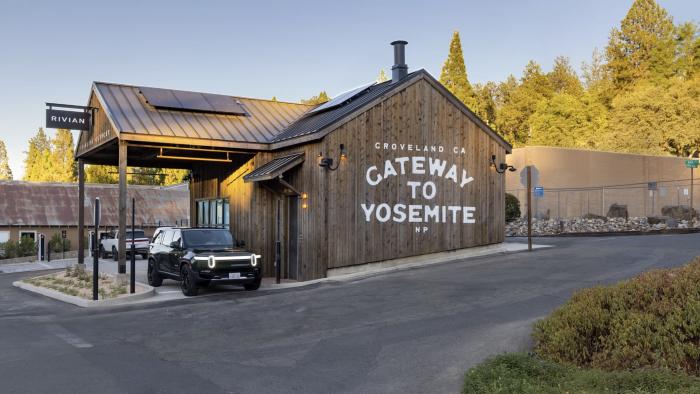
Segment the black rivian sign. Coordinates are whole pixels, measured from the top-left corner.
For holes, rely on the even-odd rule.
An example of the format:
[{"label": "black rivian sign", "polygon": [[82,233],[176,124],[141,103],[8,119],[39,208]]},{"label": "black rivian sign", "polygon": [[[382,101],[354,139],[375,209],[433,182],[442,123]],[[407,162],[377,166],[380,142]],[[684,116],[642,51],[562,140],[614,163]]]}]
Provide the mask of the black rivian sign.
[{"label": "black rivian sign", "polygon": [[56,110],[49,107],[46,111],[46,128],[59,128],[77,130],[89,130],[90,126],[90,112],[80,112],[76,111]]}]

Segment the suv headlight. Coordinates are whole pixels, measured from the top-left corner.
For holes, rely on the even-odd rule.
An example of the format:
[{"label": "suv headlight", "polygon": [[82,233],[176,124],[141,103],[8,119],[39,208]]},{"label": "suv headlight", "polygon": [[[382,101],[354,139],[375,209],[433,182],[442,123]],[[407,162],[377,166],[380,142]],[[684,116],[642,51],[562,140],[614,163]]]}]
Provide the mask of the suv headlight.
[{"label": "suv headlight", "polygon": [[250,262],[251,266],[256,267],[258,263],[258,259],[257,255],[253,254],[251,254],[250,258]]}]

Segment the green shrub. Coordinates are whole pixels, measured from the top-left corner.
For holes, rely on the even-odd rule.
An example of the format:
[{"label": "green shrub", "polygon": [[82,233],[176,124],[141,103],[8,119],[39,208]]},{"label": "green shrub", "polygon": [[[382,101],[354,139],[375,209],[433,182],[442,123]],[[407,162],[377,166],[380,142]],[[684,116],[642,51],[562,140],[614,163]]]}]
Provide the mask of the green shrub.
[{"label": "green shrub", "polygon": [[[48,245],[52,252],[58,253],[63,251],[63,239],[60,233],[54,233]],[[70,240],[65,239],[65,251],[70,251]]]},{"label": "green shrub", "polygon": [[649,368],[684,372],[700,376],[700,257],[680,268],[649,271],[629,280],[610,286],[601,286],[579,291],[563,306],[556,310],[547,318],[536,323],[533,335],[535,342],[535,351],[542,356],[555,361],[610,370]]},{"label": "green shrub", "polygon": [[505,216],[506,222],[510,222],[518,219],[521,217],[520,204],[518,199],[513,195],[509,193],[505,193]]},{"label": "green shrub", "polygon": [[634,371],[607,372],[596,369],[584,369],[557,363],[521,353],[501,355],[491,358],[469,370],[466,375],[463,393],[475,394],[550,393],[700,393],[700,379],[686,375],[667,372],[642,370]]},{"label": "green shrub", "polygon": [[22,237],[19,242],[18,247],[18,257],[30,256],[37,253],[36,243],[32,238],[28,237]]}]

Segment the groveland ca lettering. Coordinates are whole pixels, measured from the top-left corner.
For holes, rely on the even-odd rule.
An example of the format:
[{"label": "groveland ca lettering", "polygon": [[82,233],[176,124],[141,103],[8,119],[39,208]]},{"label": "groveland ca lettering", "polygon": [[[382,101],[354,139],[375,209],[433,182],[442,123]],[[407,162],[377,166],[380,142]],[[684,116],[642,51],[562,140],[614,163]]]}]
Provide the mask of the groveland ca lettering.
[{"label": "groveland ca lettering", "polygon": [[[400,194],[411,200],[421,200],[425,204],[403,203],[389,204],[385,202],[369,203],[361,203],[360,207],[367,223],[375,220],[381,223],[385,223],[391,221],[397,223],[420,223],[424,224],[433,223],[472,224],[476,222],[474,206],[429,204],[438,194],[438,189],[435,180],[441,179],[444,181],[453,182],[462,189],[475,180],[468,173],[466,169],[461,168],[442,159],[422,156],[405,156],[385,160],[382,164],[369,166],[365,173],[365,178],[368,185],[372,187],[380,187],[383,181],[393,177],[399,177],[403,176],[410,178],[405,182],[406,192]],[[422,225],[416,228],[416,232],[427,232],[428,227]],[[426,177],[434,178],[425,182]]]},{"label": "groveland ca lettering", "polygon": [[63,116],[51,115],[51,118],[50,118],[52,122],[59,122],[75,124],[82,124],[82,125],[86,124],[86,120],[82,118]]}]

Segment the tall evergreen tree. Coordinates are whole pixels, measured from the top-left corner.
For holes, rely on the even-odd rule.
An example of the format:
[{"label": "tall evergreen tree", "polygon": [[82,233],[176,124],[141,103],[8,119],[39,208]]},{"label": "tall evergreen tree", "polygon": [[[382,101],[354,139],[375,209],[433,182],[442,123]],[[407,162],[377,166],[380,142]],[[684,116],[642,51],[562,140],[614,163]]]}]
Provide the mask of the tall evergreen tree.
[{"label": "tall evergreen tree", "polygon": [[13,175],[11,169],[9,165],[9,160],[6,148],[4,141],[0,140],[0,180],[13,180]]},{"label": "tall evergreen tree", "polygon": [[73,137],[70,130],[64,129],[58,129],[56,135],[51,141],[51,164],[52,172],[49,179],[56,182],[75,182],[77,177],[77,167],[74,158],[74,152]]},{"label": "tall evergreen tree", "polygon": [[476,98],[476,114],[489,125],[494,128],[496,121],[497,113],[496,98],[498,94],[498,86],[493,82],[490,81],[485,84],[474,84],[474,90]]},{"label": "tall evergreen tree", "polygon": [[546,74],[555,93],[566,93],[575,96],[579,96],[583,94],[583,87],[579,78],[571,66],[568,57],[560,56],[555,58],[552,71]]},{"label": "tall evergreen tree", "polygon": [[688,21],[676,27],[676,38],[677,50],[675,68],[675,74],[680,77],[685,79],[689,79],[700,72],[700,36],[697,25]]},{"label": "tall evergreen tree", "polygon": [[673,72],[673,67],[675,47],[674,42],[674,27],[672,19],[665,10],[653,0],[635,0],[625,17],[621,22],[620,28],[614,28],[611,32],[606,52],[609,67],[612,79],[617,89],[623,89],[634,83],[644,79],[661,80],[670,76]]},{"label": "tall evergreen tree", "polygon": [[85,169],[85,175],[86,183],[110,184],[114,184],[118,183],[118,167],[114,166],[98,165],[87,165]]},{"label": "tall evergreen tree", "polygon": [[43,129],[44,128],[39,128],[37,134],[29,140],[29,147],[26,153],[24,179],[26,181],[32,181],[37,182],[49,180],[49,176],[52,170],[51,165],[51,148],[50,141]]},{"label": "tall evergreen tree", "polygon": [[520,83],[508,93],[508,95],[498,113],[496,126],[500,133],[508,140],[517,146],[526,144],[531,134],[531,128],[529,122],[530,117],[535,111],[540,101],[550,98],[554,93],[551,81],[542,71],[541,67],[535,61],[530,61],[526,66]]},{"label": "tall evergreen tree", "polygon": [[455,31],[452,38],[448,56],[442,68],[439,80],[447,89],[472,110],[476,110],[476,100],[474,92],[468,80],[459,33]]}]

